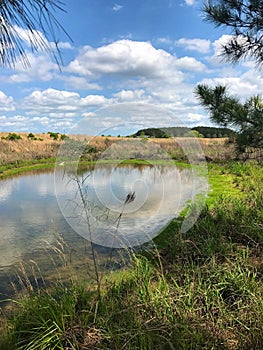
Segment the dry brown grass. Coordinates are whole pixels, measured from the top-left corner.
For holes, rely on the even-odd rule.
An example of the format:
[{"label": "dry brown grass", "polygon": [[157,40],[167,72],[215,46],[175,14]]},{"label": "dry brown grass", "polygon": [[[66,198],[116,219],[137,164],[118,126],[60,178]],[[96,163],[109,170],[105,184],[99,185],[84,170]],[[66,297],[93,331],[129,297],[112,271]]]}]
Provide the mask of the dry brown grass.
[{"label": "dry brown grass", "polygon": [[[18,133],[22,138],[22,140],[7,140],[1,139],[2,137],[6,137],[9,133],[0,132],[0,160],[0,164],[4,165],[9,163],[13,163],[25,160],[36,160],[46,158],[56,157],[61,141],[55,141],[47,134],[35,134],[36,137],[42,139],[42,141],[36,140],[31,140],[27,139],[28,133]],[[229,160],[235,158],[235,149],[233,144],[229,144],[227,139],[223,138],[215,138],[211,139],[205,138],[200,138],[198,140],[207,158],[213,160]],[[76,140],[85,141],[91,145],[96,147],[99,152],[101,152],[108,148],[113,144],[117,143],[117,144],[123,140],[130,140],[132,144],[133,139],[120,137],[108,137],[80,135],[72,135],[69,137]],[[158,139],[153,138],[145,141],[145,146],[147,142],[154,142],[161,146],[164,150],[175,157],[183,158],[183,153],[180,149],[180,145],[185,143],[191,141],[191,138],[180,138]],[[140,137],[136,142],[140,141]],[[119,146],[122,147],[121,142]]]},{"label": "dry brown grass", "polygon": [[55,157],[57,153],[60,143],[59,141],[55,141],[49,137],[49,135],[40,134],[34,135],[38,138],[42,138],[44,141],[34,140],[30,140],[26,138],[28,134],[22,133],[18,133],[22,138],[22,140],[7,140],[1,139],[1,137],[6,137],[9,133],[0,133],[0,158],[0,164],[5,165],[5,164],[17,162],[27,160]]},{"label": "dry brown grass", "polygon": [[[180,155],[181,146],[186,145],[194,141],[193,148],[196,144],[196,140],[199,143],[205,155],[208,160],[230,160],[236,158],[236,152],[234,143],[229,143],[228,138],[192,138],[186,137],[188,138],[180,137],[182,138],[158,139],[148,139],[152,142],[156,142],[162,147],[169,153],[176,156],[177,154]],[[182,155],[184,153],[181,151]]]},{"label": "dry brown grass", "polygon": [[[36,133],[38,134],[34,134],[37,138],[41,138],[46,142],[52,141],[52,138],[50,138],[49,134],[41,133]],[[15,132],[13,133],[17,133],[16,134],[21,136],[23,140],[27,140],[27,135],[30,133],[24,132]],[[8,136],[9,132],[0,132],[0,140],[3,136],[4,137]]]}]

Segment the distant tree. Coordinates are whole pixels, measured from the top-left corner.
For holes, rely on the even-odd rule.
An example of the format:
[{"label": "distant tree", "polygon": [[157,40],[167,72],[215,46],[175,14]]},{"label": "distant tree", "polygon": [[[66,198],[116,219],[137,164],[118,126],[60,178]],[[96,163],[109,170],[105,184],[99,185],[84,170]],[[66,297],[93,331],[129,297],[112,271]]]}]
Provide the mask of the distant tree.
[{"label": "distant tree", "polygon": [[32,140],[36,140],[36,138],[34,134],[30,132],[27,136],[27,138]]},{"label": "distant tree", "polygon": [[14,141],[15,140],[21,140],[22,138],[19,134],[13,133],[9,133],[6,137],[2,137],[2,139]]},{"label": "distant tree", "polygon": [[210,87],[204,84],[201,84],[196,87],[195,93],[201,104],[209,113],[212,121],[224,127],[229,126],[235,128],[237,132],[236,138],[238,146],[242,150],[247,146],[263,148],[263,100],[258,96],[251,97],[244,104],[240,102],[240,100],[229,95],[226,87],[222,86]]},{"label": "distant tree", "polygon": [[[44,50],[53,56],[59,65],[61,63],[61,59],[59,51],[57,33],[61,30],[65,33],[64,29],[56,19],[54,15],[56,10],[63,10],[61,6],[62,4],[60,0],[0,0],[0,66],[4,67],[6,66],[13,67],[17,60],[20,60],[26,67],[30,65],[25,50],[24,42],[27,41],[31,47],[32,51]],[[22,38],[19,28],[25,29]]]},{"label": "distant tree", "polygon": [[53,140],[58,140],[59,133],[53,132],[49,132],[47,133],[51,136],[49,137],[55,139]]},{"label": "distant tree", "polygon": [[205,20],[211,22],[218,27],[224,26],[230,28],[232,31],[232,36],[226,44],[222,45],[222,57],[231,62],[235,63],[245,58],[250,57],[254,59],[258,65],[262,65],[263,61],[263,0],[209,0],[206,1],[203,9],[205,16]]}]

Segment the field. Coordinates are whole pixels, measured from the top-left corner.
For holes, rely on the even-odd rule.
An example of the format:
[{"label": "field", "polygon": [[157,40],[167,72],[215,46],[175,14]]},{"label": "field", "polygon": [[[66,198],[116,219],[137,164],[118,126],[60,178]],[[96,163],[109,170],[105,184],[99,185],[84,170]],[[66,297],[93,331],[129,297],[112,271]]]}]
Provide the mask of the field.
[{"label": "field", "polygon": [[[42,159],[55,158],[61,144],[61,140],[53,140],[49,134],[35,134],[36,140],[31,140],[27,138],[28,133],[16,133],[23,138],[20,140],[7,140],[1,139],[9,134],[7,133],[0,133],[0,167],[8,164],[12,164],[18,167],[22,162],[35,160],[36,162]],[[228,144],[228,139],[197,139],[208,159],[213,160],[229,160],[235,158],[235,149],[233,144]],[[122,147],[122,141],[130,142],[129,147],[132,141],[136,141],[138,144],[138,139],[111,137],[102,137],[100,136],[94,137],[82,135],[73,135],[69,138],[76,140],[86,141],[90,145],[96,147],[98,154],[104,151],[113,144],[117,143]],[[161,146],[163,149],[176,158],[183,158],[184,156],[178,144],[178,139],[180,143],[187,142],[192,138],[172,138],[170,139],[150,139],[146,142],[154,142]]]}]

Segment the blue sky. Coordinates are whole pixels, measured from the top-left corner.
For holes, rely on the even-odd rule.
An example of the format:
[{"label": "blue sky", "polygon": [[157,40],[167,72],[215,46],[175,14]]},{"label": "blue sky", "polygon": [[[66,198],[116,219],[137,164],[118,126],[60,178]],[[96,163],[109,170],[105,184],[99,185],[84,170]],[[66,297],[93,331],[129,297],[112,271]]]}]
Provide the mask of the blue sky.
[{"label": "blue sky", "polygon": [[234,66],[222,62],[218,57],[221,43],[227,39],[227,29],[216,29],[212,24],[202,21],[202,0],[124,0],[115,2],[110,0],[64,0],[65,13],[56,12],[57,18],[72,38],[72,42],[63,32],[59,35],[63,64],[61,71],[51,57],[41,51],[33,55],[29,49],[25,31],[21,28],[16,28],[24,40],[31,66],[26,70],[19,62],[14,69],[0,69],[0,131],[15,131],[38,132],[56,131],[69,133],[104,134],[128,134],[135,131],[139,128],[183,125],[191,127],[198,125],[211,125],[207,114],[200,106],[193,93],[195,86],[199,83],[206,83],[212,85],[219,83],[227,85],[233,94],[243,99],[263,91],[262,72],[254,70],[253,62],[247,62]]}]

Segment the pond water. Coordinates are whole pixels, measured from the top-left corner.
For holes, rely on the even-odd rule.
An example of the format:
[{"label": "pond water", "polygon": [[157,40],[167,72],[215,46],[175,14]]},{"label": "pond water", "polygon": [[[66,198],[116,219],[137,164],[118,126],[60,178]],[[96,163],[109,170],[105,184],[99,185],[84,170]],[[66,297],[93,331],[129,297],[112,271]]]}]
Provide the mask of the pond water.
[{"label": "pond water", "polygon": [[55,268],[53,252],[60,252],[59,264],[67,253],[77,270],[84,262],[84,258],[90,259],[90,240],[96,244],[96,251],[102,254],[108,254],[110,248],[134,247],[148,242],[160,232],[186,205],[196,194],[205,190],[202,179],[196,179],[191,169],[181,169],[174,166],[130,165],[123,164],[118,166],[102,165],[84,172],[80,175],[66,175],[63,169],[57,170],[55,176],[53,171],[37,171],[0,181],[0,219],[1,225],[0,238],[0,293],[6,296],[9,292],[10,276],[14,276],[14,272],[21,261],[29,262],[41,270],[43,274],[50,275]]}]

